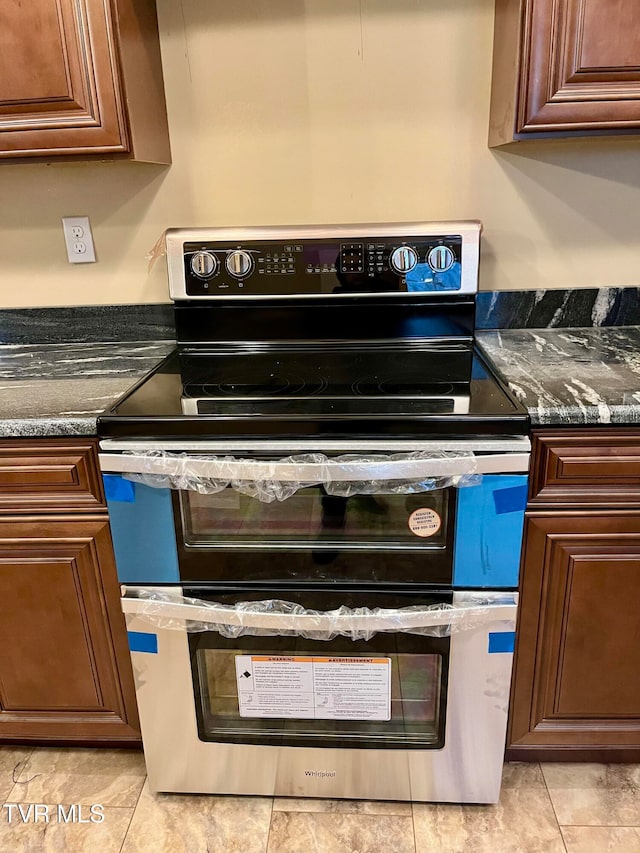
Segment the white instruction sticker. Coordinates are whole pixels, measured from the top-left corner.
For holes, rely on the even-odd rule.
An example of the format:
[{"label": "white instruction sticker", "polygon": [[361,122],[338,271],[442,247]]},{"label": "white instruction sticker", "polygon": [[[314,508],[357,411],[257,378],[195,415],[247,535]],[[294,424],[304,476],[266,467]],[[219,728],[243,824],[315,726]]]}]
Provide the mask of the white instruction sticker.
[{"label": "white instruction sticker", "polygon": [[240,717],[249,717],[370,720],[391,720],[391,662],[390,658],[238,655],[235,659]]}]

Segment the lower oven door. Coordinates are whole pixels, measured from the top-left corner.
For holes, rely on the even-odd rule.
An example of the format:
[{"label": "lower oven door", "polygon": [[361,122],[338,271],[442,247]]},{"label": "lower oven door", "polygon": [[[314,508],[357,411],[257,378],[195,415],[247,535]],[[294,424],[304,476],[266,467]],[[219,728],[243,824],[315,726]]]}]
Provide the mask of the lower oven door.
[{"label": "lower oven door", "polygon": [[[224,593],[165,588],[161,590],[127,588],[122,607],[126,613],[150,786],[158,791],[463,802],[495,802],[499,794],[506,725],[517,598],[516,594],[459,592],[428,595],[324,591],[286,592],[289,607],[275,604],[265,591]],[[273,599],[286,597],[273,591]]]}]

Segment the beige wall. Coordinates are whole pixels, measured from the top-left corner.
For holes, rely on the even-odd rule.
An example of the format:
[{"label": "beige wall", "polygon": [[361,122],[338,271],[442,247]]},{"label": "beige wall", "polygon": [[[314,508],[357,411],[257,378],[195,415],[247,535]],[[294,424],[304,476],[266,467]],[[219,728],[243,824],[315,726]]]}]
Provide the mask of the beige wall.
[{"label": "beige wall", "polygon": [[[157,0],[174,162],[169,169],[140,164],[38,165],[0,165],[0,306],[21,306],[163,301],[167,299],[164,261],[148,273],[145,256],[166,226],[373,221],[478,217],[485,225],[481,282],[482,289],[640,284],[640,141],[599,141],[539,144],[523,153],[490,151],[486,146],[493,28],[493,0]],[[90,215],[99,263],[72,267],[66,263],[60,224],[62,215]]]}]

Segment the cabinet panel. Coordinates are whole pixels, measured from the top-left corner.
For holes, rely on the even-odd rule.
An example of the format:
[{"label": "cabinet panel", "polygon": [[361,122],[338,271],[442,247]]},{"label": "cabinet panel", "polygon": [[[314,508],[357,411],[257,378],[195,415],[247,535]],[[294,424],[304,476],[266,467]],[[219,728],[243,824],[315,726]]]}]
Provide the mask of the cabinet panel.
[{"label": "cabinet panel", "polygon": [[61,510],[84,510],[93,511],[106,506],[100,477],[96,470],[98,465],[95,443],[85,440],[34,440],[0,441],[0,511],[13,512],[25,512]]},{"label": "cabinet panel", "polygon": [[587,430],[567,430],[560,432],[534,432],[534,445],[531,487],[530,507],[564,504],[570,506],[599,506],[608,507],[615,505],[640,506],[640,437],[636,431],[609,428]]},{"label": "cabinet panel", "polygon": [[522,139],[552,135],[561,136],[640,132],[640,5],[634,0],[520,0],[519,4],[510,0],[496,0],[496,27],[494,45],[494,71],[490,144],[497,145]]},{"label": "cabinet panel", "polygon": [[572,0],[573,9],[569,12],[569,17],[573,24],[570,31],[573,35],[579,70],[586,75],[601,73],[605,75],[623,74],[626,81],[633,78],[636,82],[640,81],[640,5],[634,0],[607,0],[607,20],[603,16],[602,0]]},{"label": "cabinet panel", "polygon": [[64,32],[58,3],[39,3],[25,4],[15,0],[5,0],[0,11],[0,24],[3,37],[3,50],[0,56],[0,101],[3,105],[1,112],[6,115],[10,108],[18,110],[20,104],[56,102],[60,98],[70,98],[69,67],[65,54]]},{"label": "cabinet panel", "polygon": [[[0,684],[0,700],[4,710],[45,710],[102,707],[104,703],[93,657],[91,638],[88,633],[91,621],[83,596],[83,577],[87,572],[86,545],[50,546],[44,554],[45,544],[11,549],[6,542],[0,556],[0,597],[3,601],[0,628],[0,641],[4,650]],[[56,561],[54,553],[58,549],[63,552]],[[20,602],[29,601],[29,607],[19,607]],[[46,658],[46,678],[43,672],[43,658]],[[56,638],[55,644],[48,643],[46,638]]]},{"label": "cabinet panel", "polygon": [[631,546],[622,544],[617,555],[613,553],[611,547],[594,543],[585,554],[576,553],[577,549],[558,548],[550,581],[555,587],[555,593],[562,602],[561,615],[564,623],[553,638],[552,652],[558,651],[559,664],[552,710],[556,716],[571,718],[584,716],[620,718],[637,716],[640,724],[640,679],[638,675],[640,656],[632,651],[640,642],[640,621],[638,611],[640,599],[640,542],[637,536]]},{"label": "cabinet panel", "polygon": [[4,650],[0,667],[0,739],[66,740],[71,741],[138,740],[136,704],[130,676],[120,674],[117,661],[129,661],[107,519],[103,517],[76,518],[60,516],[48,518],[1,518],[0,523],[0,644]]},{"label": "cabinet panel", "polygon": [[594,757],[594,750],[610,748],[627,751],[627,756],[640,757],[640,625],[638,606],[640,599],[640,511],[548,514],[532,513],[527,517],[518,632],[509,737],[509,757],[526,757],[527,749],[538,748],[539,757],[554,758],[563,750],[576,750],[574,757]]}]

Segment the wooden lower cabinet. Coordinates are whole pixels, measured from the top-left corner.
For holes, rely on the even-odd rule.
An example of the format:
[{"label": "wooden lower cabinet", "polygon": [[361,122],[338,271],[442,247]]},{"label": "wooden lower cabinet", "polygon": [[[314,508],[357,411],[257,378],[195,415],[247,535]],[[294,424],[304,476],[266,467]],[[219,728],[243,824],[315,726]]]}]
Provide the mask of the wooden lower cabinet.
[{"label": "wooden lower cabinet", "polygon": [[105,514],[93,516],[0,517],[0,735],[0,741],[79,742],[140,742],[135,695],[108,522]]},{"label": "wooden lower cabinet", "polygon": [[507,754],[509,760],[640,760],[640,509],[625,511],[532,512],[527,514],[521,579],[521,594]]}]

